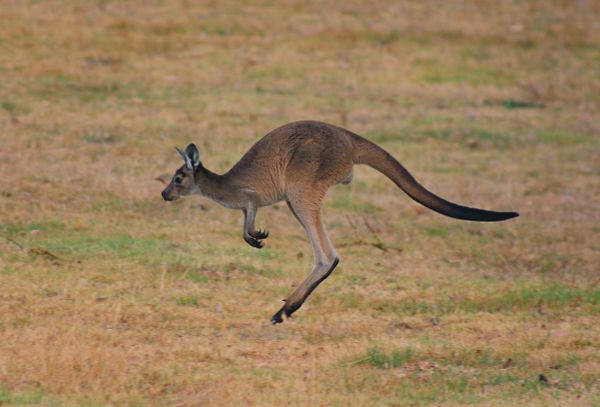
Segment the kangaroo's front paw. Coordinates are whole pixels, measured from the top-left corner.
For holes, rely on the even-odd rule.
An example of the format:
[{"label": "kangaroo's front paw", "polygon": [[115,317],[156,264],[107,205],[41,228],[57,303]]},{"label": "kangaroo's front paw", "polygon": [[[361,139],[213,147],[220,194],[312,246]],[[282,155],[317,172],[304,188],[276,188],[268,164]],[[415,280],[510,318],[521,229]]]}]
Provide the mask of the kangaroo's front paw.
[{"label": "kangaroo's front paw", "polygon": [[262,241],[251,236],[244,236],[244,240],[251,246],[259,249],[263,247],[263,245],[264,245]]},{"label": "kangaroo's front paw", "polygon": [[263,230],[259,229],[259,230],[252,232],[250,232],[250,236],[256,239],[264,239],[268,238],[269,234],[270,233],[266,230]]}]

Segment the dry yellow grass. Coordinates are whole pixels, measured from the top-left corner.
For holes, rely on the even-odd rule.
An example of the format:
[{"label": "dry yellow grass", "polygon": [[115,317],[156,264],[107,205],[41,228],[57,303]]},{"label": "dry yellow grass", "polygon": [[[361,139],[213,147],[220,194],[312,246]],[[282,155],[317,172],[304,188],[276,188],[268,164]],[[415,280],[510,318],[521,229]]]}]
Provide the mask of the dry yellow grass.
[{"label": "dry yellow grass", "polygon": [[[595,1],[451,2],[214,2],[170,1],[127,2],[107,1],[2,1],[0,10],[0,404],[81,405],[465,405],[598,405],[600,401],[600,243],[600,76],[599,7]],[[257,225],[272,231],[263,250],[252,249],[241,240],[241,214],[195,198],[168,205],[159,196],[162,186],[155,178],[180,165],[172,147],[196,142],[206,167],[225,172],[258,138],[276,126],[298,119],[315,119],[342,125],[379,143],[403,162],[425,186],[444,197],[468,205],[522,213],[517,220],[499,224],[457,222],[418,208],[379,173],[360,167],[352,186],[334,188],[326,201],[325,216],[342,264],[292,319],[273,327],[268,320],[288,291],[310,268],[310,246],[284,204],[259,211]]]}]

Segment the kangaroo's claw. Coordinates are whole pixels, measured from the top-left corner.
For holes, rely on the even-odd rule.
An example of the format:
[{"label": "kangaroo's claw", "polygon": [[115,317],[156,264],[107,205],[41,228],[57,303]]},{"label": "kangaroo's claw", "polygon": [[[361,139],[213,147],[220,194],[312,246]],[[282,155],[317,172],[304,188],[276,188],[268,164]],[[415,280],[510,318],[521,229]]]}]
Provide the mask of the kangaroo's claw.
[{"label": "kangaroo's claw", "polygon": [[253,237],[254,236],[245,236],[244,239],[250,246],[254,247],[259,249],[263,247],[264,245],[262,241]]},{"label": "kangaroo's claw", "polygon": [[262,230],[260,229],[256,231],[249,234],[256,239],[265,239],[269,236],[269,232],[266,230]]}]

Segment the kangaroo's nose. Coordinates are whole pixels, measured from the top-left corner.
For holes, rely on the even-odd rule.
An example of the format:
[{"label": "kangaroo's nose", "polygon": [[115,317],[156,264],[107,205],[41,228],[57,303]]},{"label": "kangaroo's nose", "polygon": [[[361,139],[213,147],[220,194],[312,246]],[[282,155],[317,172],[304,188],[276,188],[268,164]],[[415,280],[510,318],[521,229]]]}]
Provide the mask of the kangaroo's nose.
[{"label": "kangaroo's nose", "polygon": [[163,198],[165,201],[169,201],[171,200],[166,192],[166,190],[163,190],[161,194]]}]

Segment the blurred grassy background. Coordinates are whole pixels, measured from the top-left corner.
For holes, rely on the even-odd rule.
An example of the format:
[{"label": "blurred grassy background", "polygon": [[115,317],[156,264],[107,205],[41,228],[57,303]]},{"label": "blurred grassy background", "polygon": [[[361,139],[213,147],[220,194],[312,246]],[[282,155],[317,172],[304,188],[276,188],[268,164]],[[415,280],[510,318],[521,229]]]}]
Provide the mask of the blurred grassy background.
[{"label": "blurred grassy background", "polygon": [[[2,1],[0,14],[0,404],[83,405],[419,405],[597,405],[600,401],[600,287],[600,214],[600,77],[599,4],[592,1],[381,1],[361,2],[109,1]],[[403,162],[426,187],[446,198],[466,205],[521,212],[517,220],[499,224],[476,224],[444,218],[414,204],[385,177],[367,168],[357,168],[354,184],[333,188],[326,201],[325,220],[342,261],[340,266],[292,319],[274,328],[267,323],[285,295],[310,270],[310,244],[284,204],[260,210],[257,225],[272,232],[265,249],[253,250],[241,240],[241,214],[195,197],[169,205],[161,200],[158,178],[181,165],[172,148],[196,142],[206,167],[223,173],[260,137],[285,122],[302,119],[321,120],[346,127],[380,144]]]}]

